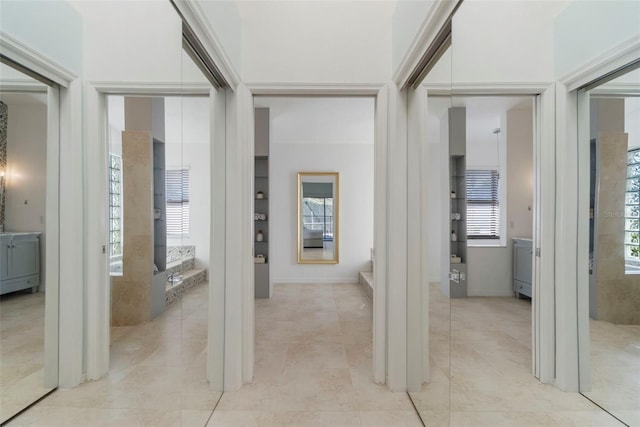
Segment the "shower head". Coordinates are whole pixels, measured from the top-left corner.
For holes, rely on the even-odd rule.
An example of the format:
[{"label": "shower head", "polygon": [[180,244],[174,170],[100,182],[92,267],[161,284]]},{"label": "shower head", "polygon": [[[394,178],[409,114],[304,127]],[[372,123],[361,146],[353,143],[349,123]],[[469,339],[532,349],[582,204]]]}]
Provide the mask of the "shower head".
[{"label": "shower head", "polygon": [[499,134],[501,132],[501,128],[496,128],[491,132],[494,134]]}]

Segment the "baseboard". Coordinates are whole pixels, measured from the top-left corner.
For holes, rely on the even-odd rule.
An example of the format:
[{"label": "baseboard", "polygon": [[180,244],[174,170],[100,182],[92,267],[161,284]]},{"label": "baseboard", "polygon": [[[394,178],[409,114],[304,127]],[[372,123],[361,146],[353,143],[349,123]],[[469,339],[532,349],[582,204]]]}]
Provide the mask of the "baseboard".
[{"label": "baseboard", "polygon": [[484,291],[476,293],[474,292],[468,292],[468,297],[514,297],[515,294],[513,290],[506,291],[502,290],[494,290],[492,291]]},{"label": "baseboard", "polygon": [[275,284],[281,283],[282,284],[294,284],[298,283],[303,284],[338,284],[342,283],[349,284],[355,284],[359,283],[358,277],[354,278],[350,277],[348,278],[324,278],[320,279],[314,278],[274,278],[272,282]]}]

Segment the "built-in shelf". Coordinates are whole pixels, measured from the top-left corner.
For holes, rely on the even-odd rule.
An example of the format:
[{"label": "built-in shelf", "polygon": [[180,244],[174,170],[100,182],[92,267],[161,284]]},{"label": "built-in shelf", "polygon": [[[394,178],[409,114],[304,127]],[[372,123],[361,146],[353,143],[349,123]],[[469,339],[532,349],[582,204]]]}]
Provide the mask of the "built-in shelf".
[{"label": "built-in shelf", "polygon": [[[449,193],[456,197],[450,197],[449,210],[449,233],[455,233],[457,239],[449,242],[450,256],[460,258],[461,262],[449,262],[449,294],[451,298],[467,297],[467,253],[466,188],[466,108],[455,107],[449,109],[449,186]],[[451,214],[461,214],[459,219],[451,218]]]},{"label": "built-in shelf", "polygon": [[[268,196],[270,192],[269,183],[269,116],[269,108],[255,108],[255,132],[254,187],[255,209],[256,213],[264,214],[266,219],[254,219],[254,252],[255,256],[260,255],[265,257],[265,263],[254,263],[254,285],[256,298],[270,298],[271,294],[270,274],[268,261],[270,248],[268,236],[269,236],[269,209],[270,205]],[[262,241],[255,240],[255,237],[260,229],[264,236]],[[256,197],[259,191],[262,195],[261,198]]]}]

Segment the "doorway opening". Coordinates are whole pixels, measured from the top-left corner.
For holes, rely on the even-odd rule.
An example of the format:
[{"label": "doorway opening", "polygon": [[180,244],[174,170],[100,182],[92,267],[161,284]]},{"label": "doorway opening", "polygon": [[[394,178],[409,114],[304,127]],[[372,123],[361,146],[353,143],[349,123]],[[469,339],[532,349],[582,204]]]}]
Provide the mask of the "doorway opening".
[{"label": "doorway opening", "polygon": [[[255,163],[253,184],[255,281],[255,367],[252,385],[224,398],[223,403],[231,405],[254,387],[272,389],[271,398],[277,400],[277,407],[299,410],[307,404],[317,405],[317,409],[333,411],[355,404],[357,386],[378,388],[371,378],[373,304],[359,284],[360,272],[371,272],[371,250],[373,246],[375,98],[371,96],[301,96],[255,96]],[[312,262],[305,250],[331,248],[333,263]],[[329,216],[331,223],[340,225],[338,234],[335,225],[324,228]],[[335,378],[335,387],[327,383],[326,378]],[[265,409],[274,409],[269,400],[265,400]],[[285,383],[288,387],[275,387]]]}]

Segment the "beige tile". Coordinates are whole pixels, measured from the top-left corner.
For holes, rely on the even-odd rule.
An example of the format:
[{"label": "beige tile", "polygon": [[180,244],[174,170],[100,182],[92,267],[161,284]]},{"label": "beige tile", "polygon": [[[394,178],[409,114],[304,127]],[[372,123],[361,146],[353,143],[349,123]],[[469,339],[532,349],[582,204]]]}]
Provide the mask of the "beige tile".
[{"label": "beige tile", "polygon": [[211,416],[210,420],[206,426],[209,427],[274,427],[274,413],[267,411],[243,410],[234,411],[224,410],[216,410]]},{"label": "beige tile", "polygon": [[329,426],[352,427],[361,427],[360,417],[357,412],[312,411],[292,411],[290,412],[275,412],[273,421],[274,425],[286,427],[322,427]]},{"label": "beige tile", "polygon": [[411,410],[391,411],[383,411],[377,410],[375,411],[366,411],[360,412],[360,418],[363,426],[372,427],[388,427],[392,426],[397,427],[421,427],[422,424],[415,411]]}]

